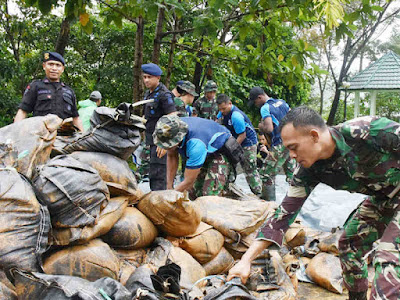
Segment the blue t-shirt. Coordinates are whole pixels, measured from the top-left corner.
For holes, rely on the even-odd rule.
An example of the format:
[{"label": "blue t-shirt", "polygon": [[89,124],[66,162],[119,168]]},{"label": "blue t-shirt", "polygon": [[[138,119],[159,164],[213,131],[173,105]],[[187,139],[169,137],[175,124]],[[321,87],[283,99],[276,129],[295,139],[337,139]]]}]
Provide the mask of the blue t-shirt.
[{"label": "blue t-shirt", "polygon": [[246,147],[251,146],[257,144],[258,141],[256,132],[250,120],[245,113],[240,110],[236,106],[232,105],[232,110],[228,115],[224,116],[219,112],[217,117],[219,118],[223,117],[223,123],[230,131],[235,138],[244,132],[246,132],[246,137],[242,143],[242,147]]},{"label": "blue t-shirt", "polygon": [[208,154],[216,152],[223,147],[226,141],[231,135],[228,129],[214,121],[196,117],[182,117],[181,120],[188,124],[188,131],[182,142],[181,146],[178,148],[178,152],[183,156],[187,158],[186,164],[186,168],[191,169],[196,169],[201,168],[205,161]]},{"label": "blue t-shirt", "polygon": [[263,121],[266,117],[271,117],[273,124],[274,128],[272,132],[272,146],[278,145],[282,143],[281,136],[279,130],[279,121],[286,115],[290,108],[288,104],[284,100],[269,98],[265,104],[261,107],[260,112]]}]

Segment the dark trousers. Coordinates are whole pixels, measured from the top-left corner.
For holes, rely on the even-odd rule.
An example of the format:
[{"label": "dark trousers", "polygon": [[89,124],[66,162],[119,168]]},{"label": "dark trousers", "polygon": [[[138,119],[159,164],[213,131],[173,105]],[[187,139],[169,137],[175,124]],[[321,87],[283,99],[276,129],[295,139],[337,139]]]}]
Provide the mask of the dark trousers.
[{"label": "dark trousers", "polygon": [[166,171],[167,155],[164,155],[164,157],[160,158],[157,157],[156,148],[158,148],[154,145],[150,145],[150,158],[149,175],[150,189],[153,191],[162,190],[166,190],[166,178],[167,174]]}]

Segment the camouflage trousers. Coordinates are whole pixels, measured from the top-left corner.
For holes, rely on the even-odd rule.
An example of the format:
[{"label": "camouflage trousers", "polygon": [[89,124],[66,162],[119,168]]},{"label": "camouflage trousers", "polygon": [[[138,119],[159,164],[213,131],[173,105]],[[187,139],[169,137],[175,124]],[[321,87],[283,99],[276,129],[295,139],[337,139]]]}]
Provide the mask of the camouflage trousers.
[{"label": "camouflage trousers", "polygon": [[257,167],[257,145],[247,147],[243,147],[244,153],[244,160],[241,164],[248,184],[252,192],[259,197],[262,197],[262,184],[259,173]]},{"label": "camouflage trousers", "polygon": [[233,168],[226,157],[219,153],[215,153],[209,156],[208,156],[200,171],[200,173],[197,178],[195,182],[193,190],[191,192],[191,198],[194,199],[198,197],[210,195],[217,195],[221,196],[224,190],[226,190],[228,186],[233,172]]},{"label": "camouflage trousers", "polygon": [[286,176],[286,181],[290,181],[293,176],[293,172],[296,165],[296,161],[290,158],[288,150],[282,145],[277,145],[279,146],[275,146],[271,152],[270,156],[262,160],[262,166],[259,170],[260,177],[262,182],[262,198],[268,201],[276,201],[275,190],[275,178],[277,173],[282,169]]},{"label": "camouflage trousers", "polygon": [[141,182],[145,176],[149,174],[150,164],[150,146],[148,145],[144,145],[143,149],[140,155],[141,163],[141,165],[137,168],[136,173],[136,178],[138,182]]},{"label": "camouflage trousers", "polygon": [[372,249],[374,241],[380,240],[377,244],[373,261],[373,265],[375,270],[375,274],[372,285],[371,298],[376,300],[381,299],[389,300],[400,299],[400,194],[394,198],[386,200],[378,199],[374,197],[369,197],[360,204],[354,213],[345,224],[345,230],[339,241],[340,258],[343,272],[344,283],[348,290],[356,292],[367,291],[368,287],[368,273],[365,255]]}]

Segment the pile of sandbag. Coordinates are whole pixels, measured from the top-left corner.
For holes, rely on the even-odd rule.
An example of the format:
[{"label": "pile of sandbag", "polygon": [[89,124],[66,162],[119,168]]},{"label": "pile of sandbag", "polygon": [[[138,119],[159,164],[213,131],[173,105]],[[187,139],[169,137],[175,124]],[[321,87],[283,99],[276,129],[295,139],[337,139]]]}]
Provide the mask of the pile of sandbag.
[{"label": "pile of sandbag", "polygon": [[[337,253],[337,236],[314,232],[295,222],[286,234],[284,247],[280,250],[265,251],[253,262],[251,275],[246,286],[237,281],[226,283],[226,274],[253,242],[260,227],[277,207],[276,203],[257,200],[241,201],[222,197],[208,196],[191,201],[186,193],[169,190],[151,192],[143,195],[126,160],[139,143],[142,126],[138,125],[139,119],[129,113],[129,106],[122,106],[116,109],[99,108],[93,116],[91,129],[82,135],[71,131],[72,127],[55,116],[34,117],[0,129],[4,133],[0,141],[0,215],[3,221],[0,225],[0,298],[21,299],[220,299],[239,297],[246,299],[296,299],[298,283],[301,278],[299,270],[304,270],[303,277],[337,293],[343,292]],[[58,126],[64,126],[60,139],[56,138]],[[62,139],[69,141],[62,145]]]}]

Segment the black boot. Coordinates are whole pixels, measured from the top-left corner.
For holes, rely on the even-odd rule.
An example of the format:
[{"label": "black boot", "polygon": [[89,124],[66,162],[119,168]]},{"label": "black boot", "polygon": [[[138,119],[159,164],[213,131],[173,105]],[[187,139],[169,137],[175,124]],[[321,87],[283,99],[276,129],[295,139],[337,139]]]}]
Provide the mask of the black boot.
[{"label": "black boot", "polygon": [[367,291],[359,292],[355,292],[349,291],[349,300],[367,300]]}]

